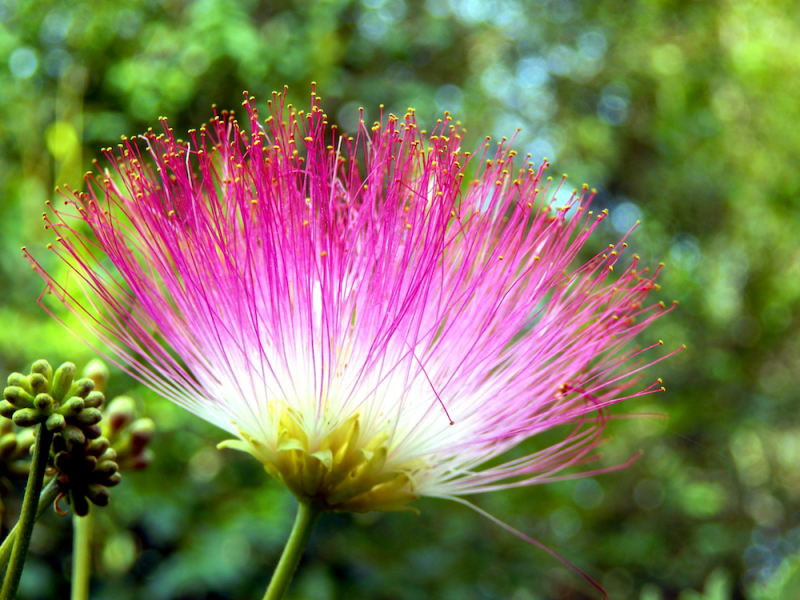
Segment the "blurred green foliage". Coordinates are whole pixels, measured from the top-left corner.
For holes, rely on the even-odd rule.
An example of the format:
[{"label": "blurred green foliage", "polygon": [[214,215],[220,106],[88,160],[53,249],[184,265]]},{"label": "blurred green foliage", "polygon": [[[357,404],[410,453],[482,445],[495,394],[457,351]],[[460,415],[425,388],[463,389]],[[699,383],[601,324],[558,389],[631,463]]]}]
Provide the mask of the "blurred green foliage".
[{"label": "blurred green foliage", "polygon": [[[372,119],[381,103],[397,114],[414,105],[423,124],[447,109],[466,124],[474,146],[486,135],[510,137],[520,126],[515,145],[598,189],[597,204],[612,211],[595,243],[613,243],[640,218],[643,222],[629,242],[648,264],[664,261],[662,300],[680,299],[680,308],[647,333],[673,347],[685,342],[689,349],[650,371],[665,380],[669,392],[624,406],[627,411],[669,414],[668,420],[648,417],[614,423],[603,464],[620,463],[642,448],[645,456],[624,472],[478,497],[481,506],[561,553],[601,582],[615,599],[666,600],[788,599],[797,597],[797,553],[800,548],[800,421],[797,416],[800,308],[800,125],[800,8],[796,2],[648,0],[293,0],[126,0],[93,2],[0,0],[0,372],[19,370],[35,359],[86,361],[94,354],[42,311],[35,302],[43,286],[18,252],[23,244],[44,261],[50,260],[39,216],[55,185],[77,186],[102,147],[154,125],[163,114],[179,132],[209,119],[212,105],[237,108],[244,88],[260,98],[288,83],[290,99],[305,104],[312,79],[332,120],[352,131],[361,105]],[[221,432],[156,397],[117,370],[108,392],[141,398],[159,430],[155,463],[146,473],[127,475],[98,521],[93,599],[255,598],[262,593],[293,519],[293,502],[250,458],[214,450]],[[421,515],[326,516],[312,540],[290,598],[566,600],[597,597],[574,572],[458,505],[424,500]],[[36,535],[21,598],[65,597],[69,570],[70,521],[50,514]],[[4,527],[14,522],[14,498],[7,503]]]}]

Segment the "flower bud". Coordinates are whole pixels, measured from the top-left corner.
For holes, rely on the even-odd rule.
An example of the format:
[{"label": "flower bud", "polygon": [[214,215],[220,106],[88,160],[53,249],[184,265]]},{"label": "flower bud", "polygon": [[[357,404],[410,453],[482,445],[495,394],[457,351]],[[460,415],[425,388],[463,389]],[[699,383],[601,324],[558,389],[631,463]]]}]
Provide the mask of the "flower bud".
[{"label": "flower bud", "polygon": [[54,413],[48,417],[45,423],[48,430],[54,432],[59,432],[63,430],[66,426],[66,420],[62,414]]},{"label": "flower bud", "polygon": [[112,461],[116,462],[117,456],[116,452],[113,448],[109,448],[97,459],[101,462],[106,461]]},{"label": "flower bud", "polygon": [[41,393],[36,396],[34,400],[34,407],[41,413],[46,414],[50,412],[53,407],[54,401],[50,395],[45,393]]},{"label": "flower bud", "polygon": [[86,441],[87,437],[82,429],[74,425],[68,424],[61,433],[61,435],[69,444],[76,445],[83,445]]},{"label": "flower bud", "polygon": [[42,393],[50,393],[50,384],[49,380],[45,378],[42,374],[36,373],[32,373],[29,377],[31,392],[35,395]]},{"label": "flower bud", "polygon": [[106,416],[111,435],[115,435],[133,422],[136,416],[136,404],[134,400],[126,396],[120,396],[113,399],[106,409]]},{"label": "flower bud", "polygon": [[76,370],[76,368],[74,364],[70,362],[65,362],[56,371],[52,381],[51,394],[55,400],[60,402],[66,395],[72,384]]},{"label": "flower bud", "polygon": [[84,400],[78,396],[73,396],[59,408],[58,412],[62,414],[65,417],[69,418],[77,416],[84,408],[85,404]]},{"label": "flower bud", "polygon": [[91,391],[86,397],[84,401],[85,406],[91,408],[100,408],[103,404],[105,399],[103,394],[97,391]]},{"label": "flower bud", "polygon": [[18,409],[6,400],[2,400],[4,401],[0,401],[0,414],[7,419],[12,419],[15,412]]},{"label": "flower bud", "polygon": [[88,394],[94,390],[95,384],[90,378],[84,378],[73,382],[65,397],[78,396],[76,397],[85,398]]},{"label": "flower bud", "polygon": [[34,405],[34,398],[21,387],[6,387],[4,390],[4,398],[10,403],[17,408],[32,408]]},{"label": "flower bud", "polygon": [[47,381],[51,381],[53,377],[53,370],[50,364],[45,360],[39,360],[34,362],[31,368],[31,375],[35,374],[39,374]]},{"label": "flower bud", "polygon": [[69,498],[71,507],[75,515],[83,517],[87,515],[89,511],[89,504],[87,499],[84,495],[70,491]]},{"label": "flower bud", "polygon": [[32,408],[25,408],[14,411],[13,420],[15,424],[21,427],[32,427],[44,420],[44,417],[36,410]]},{"label": "flower bud", "polygon": [[68,451],[61,451],[55,455],[54,460],[54,464],[56,468],[60,471],[64,472],[68,472],[72,463],[71,457]]},{"label": "flower bud", "polygon": [[104,479],[112,475],[117,472],[119,468],[116,462],[109,460],[98,462],[98,463],[94,470],[94,471],[100,478]]},{"label": "flower bud", "polygon": [[96,456],[102,456],[109,448],[109,443],[108,438],[100,437],[94,440],[93,440],[87,444],[85,452],[88,454]]},{"label": "flower bud", "polygon": [[19,387],[25,390],[28,394],[32,394],[31,382],[29,378],[19,373],[13,373],[7,378],[7,383],[9,387]]},{"label": "flower bud", "polygon": [[105,389],[107,383],[110,376],[110,371],[103,361],[98,359],[92,359],[86,366],[83,371],[82,376],[91,379],[94,383],[95,389],[102,393]]},{"label": "flower bud", "polygon": [[51,450],[53,455],[57,455],[60,451],[61,452],[67,451],[67,443],[65,439],[62,435],[58,435],[54,437]]},{"label": "flower bud", "polygon": [[82,429],[88,439],[96,439],[102,436],[102,431],[99,424],[88,426],[82,426]]},{"label": "flower bud", "polygon": [[152,440],[155,430],[155,424],[150,418],[142,418],[134,422],[130,427],[131,443],[133,453],[137,454],[142,451],[147,444]]},{"label": "flower bud", "polygon": [[95,483],[87,485],[86,493],[87,497],[97,506],[106,506],[109,504],[110,496],[110,491],[102,484]]},{"label": "flower bud", "polygon": [[71,420],[80,425],[87,425],[89,426],[94,425],[100,422],[102,418],[102,414],[98,408],[85,408],[76,416]]}]

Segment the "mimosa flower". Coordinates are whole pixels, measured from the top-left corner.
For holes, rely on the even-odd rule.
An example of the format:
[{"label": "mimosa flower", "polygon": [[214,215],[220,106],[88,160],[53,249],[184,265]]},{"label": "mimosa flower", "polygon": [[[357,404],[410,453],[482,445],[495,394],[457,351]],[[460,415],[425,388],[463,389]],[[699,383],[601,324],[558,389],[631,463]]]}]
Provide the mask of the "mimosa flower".
[{"label": "mimosa flower", "polygon": [[[588,210],[593,194],[584,186],[566,199],[544,171],[510,149],[508,141],[484,143],[476,154],[461,151],[463,130],[446,114],[428,133],[419,129],[412,109],[401,118],[390,115],[352,137],[339,137],[313,95],[308,113],[285,105],[282,96],[274,95],[267,120],[260,122],[253,98],[246,97],[247,129],[225,112],[181,142],[164,120],[162,134],[148,133],[106,152],[111,167],[87,178],[87,191],[70,194],[67,208],[44,218],[59,236],[51,248],[70,265],[80,286],[59,282],[30,258],[54,295],[85,322],[113,352],[118,363],[150,388],[235,436],[223,445],[250,453],[299,498],[331,511],[401,511],[420,496],[454,497],[576,476],[565,469],[590,461],[608,420],[608,407],[622,400],[662,390],[660,380],[640,386],[641,354],[661,344],[632,349],[629,342],[666,310],[663,304],[644,305],[657,273],[639,269],[637,256],[623,260],[625,240],[580,264],[579,253],[606,213]],[[555,428],[565,428],[561,442],[503,462],[496,459],[523,441]]]}]

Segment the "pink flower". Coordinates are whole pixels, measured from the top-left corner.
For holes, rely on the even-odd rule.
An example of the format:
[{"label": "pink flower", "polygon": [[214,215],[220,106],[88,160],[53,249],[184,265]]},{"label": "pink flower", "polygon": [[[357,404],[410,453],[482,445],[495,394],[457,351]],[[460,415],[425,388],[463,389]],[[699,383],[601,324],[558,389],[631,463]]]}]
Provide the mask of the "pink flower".
[{"label": "pink flower", "polygon": [[[250,132],[225,112],[181,142],[163,121],[164,134],[148,133],[106,152],[112,166],[101,174],[88,176],[88,192],[72,194],[69,208],[45,219],[59,236],[53,248],[77,274],[81,292],[59,282],[30,258],[57,298],[84,321],[116,355],[117,363],[156,391],[236,437],[225,445],[251,453],[299,498],[314,498],[336,511],[399,510],[420,496],[453,497],[576,476],[563,471],[590,460],[608,419],[608,407],[621,400],[662,390],[661,380],[639,387],[640,354],[654,348],[630,349],[631,340],[666,310],[662,304],[644,305],[658,271],[639,270],[637,256],[623,262],[624,240],[575,268],[581,249],[607,212],[592,214],[587,186],[560,203],[544,168],[516,155],[505,138],[496,144],[487,140],[476,155],[461,151],[462,129],[446,114],[429,133],[419,130],[412,110],[401,118],[389,115],[352,138],[337,136],[313,93],[310,112],[298,111],[275,94],[267,120],[260,124],[253,99],[245,97]],[[492,461],[524,440],[557,427],[565,429],[561,442],[520,458]]]}]

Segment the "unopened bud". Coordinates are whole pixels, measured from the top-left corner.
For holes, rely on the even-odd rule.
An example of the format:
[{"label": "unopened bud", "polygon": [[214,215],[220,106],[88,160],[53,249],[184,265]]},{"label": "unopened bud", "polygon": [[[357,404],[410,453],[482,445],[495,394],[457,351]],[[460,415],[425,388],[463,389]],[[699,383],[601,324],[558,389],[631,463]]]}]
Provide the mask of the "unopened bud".
[{"label": "unopened bud", "polygon": [[7,382],[8,386],[13,387],[19,387],[25,390],[27,393],[32,394],[31,384],[29,378],[19,373],[12,373],[8,378]]},{"label": "unopened bud", "polygon": [[112,475],[118,471],[119,467],[117,463],[110,460],[106,460],[98,463],[94,470],[94,472],[98,474],[98,476],[104,479]]},{"label": "unopened bud", "polygon": [[104,392],[107,383],[110,376],[110,371],[103,361],[98,359],[93,359],[87,364],[82,373],[83,377],[91,379],[95,385],[95,389],[100,392]]},{"label": "unopened bud", "polygon": [[45,378],[42,374],[36,373],[30,375],[29,379],[30,383],[31,392],[35,395],[42,393],[49,393],[50,389],[50,384],[49,380]]},{"label": "unopened bud", "polygon": [[109,446],[109,442],[107,438],[101,437],[88,443],[85,450],[86,454],[97,456],[101,456],[108,450]]},{"label": "unopened bud", "polygon": [[84,409],[85,403],[83,399],[77,396],[71,398],[59,408],[58,412],[64,416],[69,418],[77,415]]},{"label": "unopened bud", "polygon": [[54,401],[52,397],[48,394],[43,393],[36,396],[34,400],[34,406],[39,412],[44,413],[48,413],[52,409]]},{"label": "unopened bud", "polygon": [[4,390],[4,399],[17,408],[32,408],[34,405],[34,398],[21,387],[6,387]]},{"label": "unopened bud", "polygon": [[88,426],[85,425],[81,427],[87,439],[96,439],[102,436],[102,431],[98,423],[94,425]]},{"label": "unopened bud", "polygon": [[25,408],[14,411],[13,420],[15,424],[21,427],[29,427],[34,426],[41,422],[44,418],[37,410],[30,408]]},{"label": "unopened bud", "polygon": [[66,419],[62,414],[54,413],[48,417],[45,423],[48,430],[54,432],[59,432],[63,430],[66,426]]},{"label": "unopened bud", "polygon": [[4,401],[0,401],[0,415],[8,419],[12,419],[15,412],[18,409],[6,400],[2,400]]},{"label": "unopened bud", "polygon": [[74,377],[76,370],[74,363],[66,362],[61,365],[57,370],[53,378],[53,382],[51,388],[51,394],[54,399],[59,402],[65,397],[73,382]]},{"label": "unopened bud", "polygon": [[102,414],[98,408],[85,408],[72,420],[81,425],[85,425],[89,426],[94,425],[100,422],[102,418]]},{"label": "unopened bud", "polygon": [[123,429],[132,423],[136,416],[136,404],[134,400],[126,396],[120,396],[113,399],[108,406],[106,412],[106,416],[111,433],[115,434]]},{"label": "unopened bud", "polygon": [[66,441],[63,436],[55,436],[53,440],[52,447],[52,453],[56,456],[59,452],[63,452],[68,450]]},{"label": "unopened bud", "polygon": [[101,462],[106,461],[116,461],[117,457],[116,451],[112,448],[108,448],[97,460]]},{"label": "unopened bud", "polygon": [[89,504],[87,498],[81,494],[70,492],[70,504],[73,511],[75,515],[83,517],[87,515],[89,511]]},{"label": "unopened bud", "polygon": [[45,360],[39,360],[34,362],[31,368],[31,375],[35,374],[39,374],[43,376],[46,381],[51,381],[53,377],[53,370],[50,364]]},{"label": "unopened bud", "polygon": [[103,404],[105,399],[103,393],[96,391],[92,391],[85,397],[84,402],[85,406],[91,408],[100,408]]},{"label": "unopened bud", "polygon": [[110,498],[110,493],[106,486],[99,484],[89,484],[86,490],[87,496],[96,506],[108,506]]},{"label": "unopened bud", "polygon": [[117,472],[110,476],[106,480],[105,485],[109,487],[113,487],[121,482],[122,476],[119,472]]},{"label": "unopened bud", "polygon": [[66,396],[69,397],[76,396],[84,399],[88,394],[94,390],[95,386],[94,382],[88,378],[84,378],[73,382]]},{"label": "unopened bud", "polygon": [[75,445],[83,445],[86,441],[87,437],[82,429],[74,425],[70,425],[68,424],[62,432],[61,434],[68,443]]},{"label": "unopened bud", "polygon": [[55,466],[59,471],[64,472],[68,472],[70,468],[71,464],[71,459],[70,455],[67,451],[63,451],[56,454],[54,458],[54,462]]},{"label": "unopened bud", "polygon": [[131,446],[134,454],[141,452],[148,443],[152,440],[155,430],[155,424],[150,418],[142,418],[134,422],[130,428],[131,442]]}]

